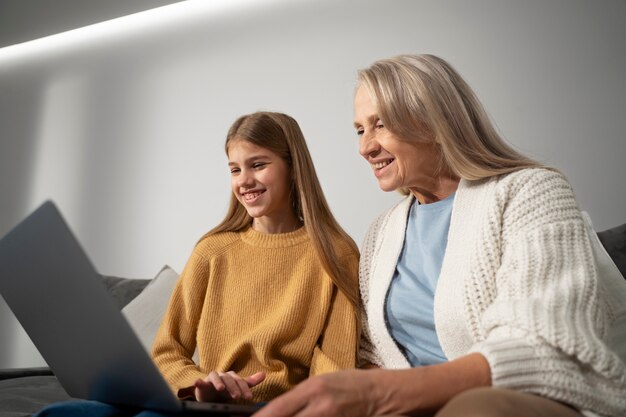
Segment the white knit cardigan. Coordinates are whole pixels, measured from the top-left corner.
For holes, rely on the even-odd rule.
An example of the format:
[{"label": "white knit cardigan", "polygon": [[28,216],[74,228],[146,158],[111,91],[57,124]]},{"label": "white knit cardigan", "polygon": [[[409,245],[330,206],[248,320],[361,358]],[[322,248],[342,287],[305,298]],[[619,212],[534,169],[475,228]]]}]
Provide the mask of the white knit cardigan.
[{"label": "white knit cardigan", "polygon": [[[434,313],[436,332],[443,350],[449,360],[474,352],[483,354],[490,366],[493,385],[537,394],[569,404],[589,415],[626,416],[626,366],[606,344],[606,335],[614,315],[605,299],[604,287],[599,284],[587,230],[569,184],[558,172],[545,169],[525,169],[514,173],[481,181],[461,181],[455,196],[446,252],[435,294]],[[385,322],[385,300],[404,241],[406,223],[412,197],[407,197],[376,220],[369,229],[362,248],[360,268],[360,286],[363,305],[363,338],[360,350],[360,363],[370,362],[385,368],[406,368],[410,365],[394,341]]]}]

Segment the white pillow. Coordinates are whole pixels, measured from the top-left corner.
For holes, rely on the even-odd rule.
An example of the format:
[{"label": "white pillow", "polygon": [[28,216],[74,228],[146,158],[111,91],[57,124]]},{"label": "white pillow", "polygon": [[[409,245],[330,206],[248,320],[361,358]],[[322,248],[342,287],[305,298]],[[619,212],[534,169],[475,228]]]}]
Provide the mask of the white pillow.
[{"label": "white pillow", "polygon": [[168,306],[170,297],[179,275],[166,264],[156,276],[137,297],[122,309],[122,312],[141,341],[146,350],[150,352],[154,340],[157,332]]}]

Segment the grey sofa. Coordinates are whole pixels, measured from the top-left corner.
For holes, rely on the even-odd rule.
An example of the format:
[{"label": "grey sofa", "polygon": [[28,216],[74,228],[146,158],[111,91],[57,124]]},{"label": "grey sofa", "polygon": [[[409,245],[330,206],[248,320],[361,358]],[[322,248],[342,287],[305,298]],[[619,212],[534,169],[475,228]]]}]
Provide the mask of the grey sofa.
[{"label": "grey sofa", "polygon": [[[51,371],[46,368],[30,368],[28,369],[0,370],[0,417],[27,417],[49,404],[70,398],[60,385]],[[626,276],[626,224],[598,233],[601,242],[623,275]],[[130,279],[111,277],[103,277],[103,281],[121,309],[138,295],[150,281],[141,279]]]}]

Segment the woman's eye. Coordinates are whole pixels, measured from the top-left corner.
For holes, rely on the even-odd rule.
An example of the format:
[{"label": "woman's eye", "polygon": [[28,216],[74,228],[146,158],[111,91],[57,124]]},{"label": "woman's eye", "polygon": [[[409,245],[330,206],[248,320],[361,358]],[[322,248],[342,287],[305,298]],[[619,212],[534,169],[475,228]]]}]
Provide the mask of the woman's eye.
[{"label": "woman's eye", "polygon": [[384,125],[380,122],[379,122],[374,126],[378,129],[384,128]]},{"label": "woman's eye", "polygon": [[364,132],[363,129],[357,129],[356,133],[358,137],[359,136],[362,136]]}]

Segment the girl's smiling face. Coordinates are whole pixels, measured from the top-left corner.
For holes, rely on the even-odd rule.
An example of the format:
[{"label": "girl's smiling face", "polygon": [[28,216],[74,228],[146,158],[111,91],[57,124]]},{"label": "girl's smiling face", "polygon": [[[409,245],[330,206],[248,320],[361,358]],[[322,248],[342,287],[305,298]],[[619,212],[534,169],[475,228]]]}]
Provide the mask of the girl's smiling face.
[{"label": "girl's smiling face", "polygon": [[242,139],[237,139],[228,144],[228,163],[231,175],[231,188],[236,198],[254,220],[253,227],[257,230],[272,233],[292,231],[297,220],[292,208],[290,195],[291,185],[291,175],[290,168],[286,161],[275,153],[269,150]]}]

